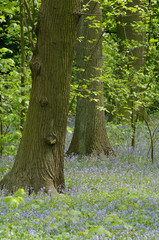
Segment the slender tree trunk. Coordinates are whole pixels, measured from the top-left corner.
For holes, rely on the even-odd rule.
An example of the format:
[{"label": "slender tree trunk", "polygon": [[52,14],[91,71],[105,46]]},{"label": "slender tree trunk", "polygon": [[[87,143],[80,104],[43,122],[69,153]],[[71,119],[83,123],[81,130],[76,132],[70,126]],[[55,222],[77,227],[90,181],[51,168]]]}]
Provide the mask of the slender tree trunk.
[{"label": "slender tree trunk", "polygon": [[[77,69],[81,69],[81,71],[78,71],[77,76],[81,89],[87,84],[87,90],[80,90],[84,97],[78,97],[77,102],[76,114],[75,127],[72,140],[69,148],[66,154],[77,154],[84,155],[93,154],[98,155],[102,153],[107,154],[113,153],[113,151],[108,138],[105,126],[106,125],[104,111],[99,110],[98,107],[103,107],[103,84],[100,78],[101,77],[102,59],[102,28],[101,30],[102,16],[101,1],[97,2],[93,1],[89,1],[89,10],[86,11],[80,20],[79,28],[78,37],[84,37],[82,40],[77,42],[76,60],[77,60]],[[88,2],[87,0],[83,0],[83,4],[87,4]],[[93,16],[95,20],[90,20],[88,19]],[[94,102],[93,98],[98,99],[98,102]],[[88,93],[89,90],[92,94],[90,96]],[[97,96],[93,93],[98,92]]]},{"label": "slender tree trunk", "polygon": [[[135,41],[136,46],[132,49],[129,48],[128,53],[127,51],[127,56],[129,59],[127,63],[128,67],[128,71],[134,71],[134,73],[141,71],[143,71],[143,67],[145,62],[144,53],[144,47],[143,43],[145,39],[145,35],[140,29],[136,30],[133,26],[133,24],[137,23],[142,22],[144,21],[143,17],[140,12],[139,8],[143,8],[142,4],[140,0],[134,0],[130,2],[127,2],[126,7],[127,5],[128,9],[126,12],[126,15],[122,16],[119,17],[117,23],[117,37],[119,41],[119,48],[121,53],[124,51],[128,42],[132,45],[132,41]],[[128,101],[128,108],[130,108],[131,112],[131,125],[133,134],[132,135],[132,145],[133,149],[135,147],[136,139],[136,124],[138,112],[135,109],[135,100],[134,93],[139,91],[138,82],[139,81],[134,80],[133,72],[132,74],[131,72],[129,80],[130,90],[130,97]],[[130,9],[132,8],[136,8],[135,12]],[[119,76],[121,74],[121,78],[122,78],[122,74],[120,72]],[[141,112],[141,107],[140,110]]]},{"label": "slender tree trunk", "polygon": [[25,90],[24,92],[25,84],[25,50],[24,33],[24,5],[23,0],[20,0],[20,21],[21,37],[21,95],[22,99],[21,106],[21,117],[20,115],[21,122],[20,127],[22,132],[24,126],[25,110],[25,98],[24,100],[25,94]]},{"label": "slender tree trunk", "polygon": [[10,192],[22,187],[32,189],[36,192],[43,188],[48,192],[49,191],[55,193],[65,188],[64,175],[64,147],[67,119],[69,99],[69,91],[71,71],[72,70],[73,52],[74,45],[76,38],[76,31],[79,18],[79,0],[66,0],[62,1],[52,0],[42,0],[41,9],[39,15],[39,20],[37,28],[37,44],[31,61],[32,79],[32,88],[29,108],[21,142],[19,148],[13,168],[0,182],[1,188],[7,188]]}]

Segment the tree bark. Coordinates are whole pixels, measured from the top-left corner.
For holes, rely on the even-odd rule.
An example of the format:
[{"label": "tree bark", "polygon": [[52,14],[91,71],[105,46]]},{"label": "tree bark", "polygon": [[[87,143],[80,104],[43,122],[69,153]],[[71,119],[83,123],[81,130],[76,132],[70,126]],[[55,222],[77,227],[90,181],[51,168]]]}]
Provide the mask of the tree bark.
[{"label": "tree bark", "polygon": [[119,48],[121,52],[123,52],[125,44],[127,40],[132,41],[134,41],[133,40],[137,42],[138,46],[134,47],[135,48],[131,50],[130,49],[128,55],[129,53],[130,58],[134,56],[134,60],[131,60],[131,63],[136,70],[139,71],[143,66],[145,61],[144,56],[144,48],[143,43],[145,39],[145,34],[142,30],[138,30],[138,31],[134,29],[133,24],[136,23],[143,22],[144,20],[139,10],[136,10],[136,12],[131,11],[131,8],[137,8],[137,7],[142,9],[143,7],[141,3],[141,0],[134,0],[132,1],[127,3],[126,6],[129,9],[126,11],[126,15],[121,15],[117,20],[117,37],[119,41]]},{"label": "tree bark", "polygon": [[[102,30],[101,26],[102,22],[102,16],[101,1],[97,2],[93,1],[89,1],[89,9],[83,14],[80,20],[78,35],[79,38],[82,37],[82,41],[77,41],[77,49],[76,53],[77,69],[82,69],[77,72],[77,76],[83,97],[78,96],[77,101],[76,116],[75,123],[75,127],[72,140],[69,148],[66,154],[74,154],[87,155],[91,154],[98,155],[102,153],[107,154],[107,155],[114,152],[110,144],[107,134],[105,126],[106,125],[104,111],[99,110],[98,107],[104,107],[103,96],[103,84],[100,78],[101,77],[102,61]],[[83,4],[87,4],[88,2],[87,0],[83,0]],[[88,18],[93,16],[95,20],[88,19]],[[87,84],[87,89],[81,89]],[[98,100],[98,102],[94,102],[93,98]],[[93,93],[98,92],[97,96]],[[88,94],[88,90],[92,94]]]},{"label": "tree bark", "polygon": [[64,175],[64,146],[67,120],[69,97],[70,78],[71,74],[73,57],[73,51],[76,38],[76,31],[79,18],[79,14],[80,0],[66,0],[62,1],[52,0],[42,0],[42,2],[37,29],[37,44],[31,61],[32,79],[32,88],[29,108],[21,142],[18,151],[13,168],[0,182],[0,187],[8,189],[10,191],[14,191],[20,188],[28,188],[33,191],[38,192],[41,188],[45,188],[45,191],[55,193],[65,188]]},{"label": "tree bark", "polygon": [[[127,47],[126,46],[128,42],[132,45],[134,40],[136,47],[135,45],[133,49],[127,49],[127,53],[126,54],[128,58],[127,67],[130,74],[129,80],[130,92],[130,96],[128,100],[128,108],[131,112],[131,113],[130,117],[128,113],[126,113],[128,119],[131,119],[131,125],[133,134],[132,135],[132,147],[134,148],[136,144],[136,139],[135,135],[136,131],[136,123],[138,116],[142,114],[139,112],[143,112],[146,110],[141,107],[140,107],[139,111],[136,111],[135,106],[135,102],[136,100],[133,94],[139,92],[140,90],[138,86],[138,81],[134,79],[134,73],[141,71],[143,71],[143,67],[145,62],[144,51],[145,51],[144,44],[143,44],[145,40],[145,33],[141,30],[140,29],[136,30],[133,26],[133,24],[137,23],[142,22],[145,20],[144,19],[140,12],[143,7],[141,1],[142,0],[134,0],[130,2],[127,2],[126,7],[128,7],[128,10],[126,11],[126,15],[122,16],[122,14],[117,20],[117,37],[119,41],[119,49],[122,54],[125,51]],[[120,72],[118,76],[122,78],[122,73]],[[136,11],[132,11],[131,8],[136,8]]]}]

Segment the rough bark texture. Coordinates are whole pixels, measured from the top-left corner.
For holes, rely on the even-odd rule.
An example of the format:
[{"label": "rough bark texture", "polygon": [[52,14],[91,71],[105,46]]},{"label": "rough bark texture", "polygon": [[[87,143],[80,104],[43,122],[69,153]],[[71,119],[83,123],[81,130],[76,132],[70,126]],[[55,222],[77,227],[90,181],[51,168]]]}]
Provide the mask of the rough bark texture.
[{"label": "rough bark texture", "polygon": [[0,184],[1,188],[6,188],[10,191],[13,191],[19,188],[28,188],[32,189],[36,192],[45,187],[46,192],[50,191],[54,193],[65,187],[64,176],[64,146],[67,120],[69,93],[70,80],[72,65],[74,44],[76,39],[76,31],[79,18],[79,0],[66,0],[62,1],[52,0],[42,0],[42,4],[39,16],[39,21],[37,31],[37,44],[31,61],[32,79],[32,89],[29,108],[21,142],[19,148],[14,165],[11,171],[1,180]]},{"label": "rough bark texture", "polygon": [[[69,148],[66,154],[75,154],[86,155],[93,154],[98,155],[102,153],[107,154],[113,153],[113,151],[108,138],[105,126],[105,118],[104,111],[97,110],[97,106],[103,106],[103,84],[100,79],[101,74],[102,62],[102,30],[100,26],[102,20],[102,16],[101,1],[100,3],[92,1],[89,1],[89,8],[80,19],[79,29],[78,33],[78,37],[84,37],[82,41],[77,41],[77,49],[76,53],[77,67],[79,69],[84,69],[84,71],[78,71],[77,77],[80,85],[82,89],[82,85],[87,85],[88,90],[92,91],[101,92],[97,97],[93,93],[88,97],[78,97],[77,102],[76,114],[75,127],[72,140]],[[95,16],[95,20],[98,24],[98,27],[95,27],[95,23],[87,18],[87,17]],[[95,98],[99,100],[97,103],[94,101],[90,101],[90,98]],[[89,95],[85,90],[81,91],[84,96]],[[84,0],[83,3],[84,4],[88,3],[88,1]]]}]

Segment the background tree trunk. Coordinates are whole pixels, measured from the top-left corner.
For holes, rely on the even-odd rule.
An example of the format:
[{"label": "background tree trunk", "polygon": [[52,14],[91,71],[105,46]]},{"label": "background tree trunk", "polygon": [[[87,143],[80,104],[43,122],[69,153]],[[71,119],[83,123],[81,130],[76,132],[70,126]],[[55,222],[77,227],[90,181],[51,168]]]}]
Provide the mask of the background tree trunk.
[{"label": "background tree trunk", "polygon": [[65,185],[64,178],[64,147],[68,109],[69,91],[71,71],[72,70],[73,52],[74,45],[76,38],[76,31],[78,22],[79,2],[81,0],[66,0],[62,1],[52,0],[42,0],[41,9],[39,15],[39,21],[37,27],[37,43],[31,63],[32,77],[32,88],[29,108],[21,142],[19,148],[13,168],[0,182],[1,188],[6,188],[10,191],[14,191],[18,188],[28,188],[32,189],[36,192],[43,188],[47,191],[50,191],[56,194],[57,190],[64,189]]},{"label": "background tree trunk", "polygon": [[[130,96],[128,102],[128,108],[131,110],[128,112],[131,112],[131,116],[127,116],[127,118],[131,119],[131,125],[133,134],[132,135],[132,146],[134,149],[136,142],[135,136],[136,128],[136,122],[138,117],[141,111],[142,112],[146,110],[141,107],[140,107],[139,111],[136,111],[135,106],[135,100],[134,93],[139,92],[140,90],[138,85],[139,83],[140,82],[135,79],[134,78],[134,74],[135,76],[136,72],[143,71],[143,67],[145,62],[145,58],[144,54],[145,48],[144,49],[145,34],[142,30],[138,29],[138,30],[132,25],[135,24],[139,24],[140,22],[144,22],[144,19],[140,12],[143,7],[142,2],[139,0],[134,0],[131,2],[127,2],[126,7],[128,8],[126,11],[126,15],[121,15],[117,20],[117,37],[119,41],[119,49],[121,53],[125,51],[126,51],[127,46],[126,48],[128,42],[132,47],[132,45],[134,41],[136,46],[135,47],[131,49],[129,46],[127,53],[128,60],[127,64],[128,70],[130,73],[129,81],[130,89]],[[120,71],[119,75],[122,79],[122,74]]]},{"label": "background tree trunk", "polygon": [[[132,25],[136,23],[142,22],[144,21],[143,17],[140,12],[143,7],[141,1],[139,0],[133,0],[132,2],[128,2],[125,7],[129,8],[126,11],[126,15],[121,15],[117,20],[117,38],[119,41],[119,48],[121,52],[123,52],[125,47],[126,47],[126,42],[127,40],[131,41],[135,40],[137,46],[130,50],[129,48],[128,52],[129,50],[130,61],[134,68],[138,71],[144,66],[145,59],[144,58],[144,48],[143,43],[145,40],[145,35],[141,29],[134,29],[137,28]],[[136,11],[131,10],[131,8],[136,8]],[[134,60],[131,59],[131,57],[134,57]]]},{"label": "background tree trunk", "polygon": [[[77,69],[83,69],[77,72],[77,78],[79,82],[80,88],[82,89],[84,85],[87,85],[87,90],[81,90],[83,97],[78,97],[77,102],[76,114],[75,127],[72,140],[69,148],[66,154],[76,154],[85,155],[92,154],[98,155],[102,153],[107,154],[112,153],[113,151],[108,138],[105,126],[106,125],[104,111],[101,111],[97,108],[98,106],[103,107],[103,84],[100,78],[101,77],[102,59],[102,30],[101,26],[102,22],[102,14],[101,1],[97,2],[93,1],[89,1],[89,9],[83,14],[80,20],[79,28],[78,37],[84,37],[82,40],[77,42],[77,49],[76,53]],[[83,0],[83,4],[87,4],[88,2],[87,0]],[[94,102],[93,98],[98,99],[98,102]],[[90,96],[88,93],[88,91],[92,93]],[[98,92],[97,96],[93,93]],[[94,18],[93,20],[88,18]]]}]

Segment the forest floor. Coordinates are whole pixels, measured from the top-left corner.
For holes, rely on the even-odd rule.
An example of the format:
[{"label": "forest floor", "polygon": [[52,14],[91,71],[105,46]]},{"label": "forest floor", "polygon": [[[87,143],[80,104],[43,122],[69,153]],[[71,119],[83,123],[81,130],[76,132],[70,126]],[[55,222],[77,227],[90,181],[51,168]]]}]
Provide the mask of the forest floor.
[{"label": "forest floor", "polygon": [[[81,239],[94,239],[92,240],[105,239],[125,239],[129,240],[159,239],[159,143],[157,138],[158,130],[154,124],[151,129],[155,131],[154,138],[154,164],[151,163],[150,144],[150,138],[146,126],[142,124],[138,126],[136,147],[133,151],[131,147],[131,132],[128,126],[108,124],[107,128],[117,156],[108,158],[102,155],[98,158],[88,157],[81,158],[77,157],[65,158],[65,167],[66,192],[57,196],[51,196],[44,194],[42,190],[37,196],[33,194],[29,196],[22,190],[19,190],[14,196],[6,197],[2,191],[0,194],[0,240],[11,239],[15,240],[32,239],[66,239],[70,240]],[[13,162],[13,158],[8,156],[1,159],[0,166],[0,180],[11,167]],[[67,148],[71,137],[71,133],[67,135]]]}]

